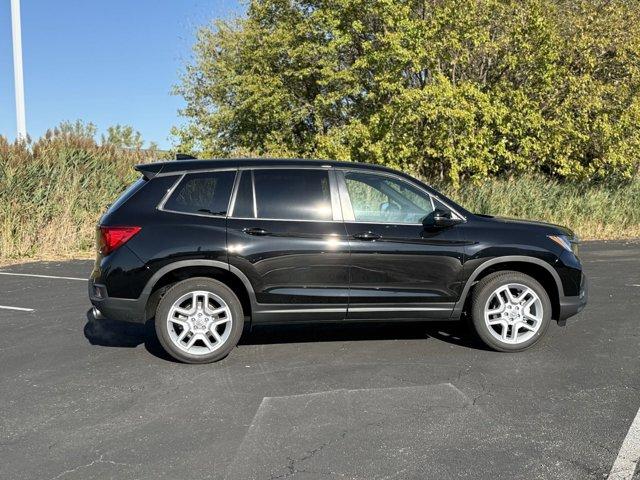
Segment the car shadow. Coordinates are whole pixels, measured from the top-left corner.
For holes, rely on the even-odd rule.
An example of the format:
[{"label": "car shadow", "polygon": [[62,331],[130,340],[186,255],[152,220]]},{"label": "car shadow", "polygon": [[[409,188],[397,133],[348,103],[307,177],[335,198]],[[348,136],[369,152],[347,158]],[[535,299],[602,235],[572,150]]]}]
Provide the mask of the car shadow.
[{"label": "car shadow", "polygon": [[277,344],[290,343],[353,341],[391,340],[434,339],[464,347],[481,350],[489,349],[484,345],[464,322],[443,322],[423,321],[399,322],[367,322],[273,325],[255,326],[250,330],[246,330],[239,343],[243,345]]},{"label": "car shadow", "polygon": [[[368,322],[271,325],[254,326],[250,329],[246,327],[238,345],[258,345],[317,342],[357,341],[390,340],[433,339],[463,347],[481,350],[489,349],[478,339],[465,322]],[[164,360],[177,362],[163,350],[156,336],[153,318],[142,324],[111,320],[106,318],[96,319],[93,313],[90,309],[86,314],[87,322],[84,328],[84,335],[92,345],[108,347],[131,348],[143,345],[149,353]]]},{"label": "car shadow", "polygon": [[91,345],[108,347],[133,348],[143,345],[148,352],[157,357],[168,361],[177,362],[166,353],[160,344],[156,335],[154,325],[154,320],[152,319],[143,324],[112,320],[105,318],[97,319],[90,309],[86,314],[87,323],[84,328],[84,335]]}]

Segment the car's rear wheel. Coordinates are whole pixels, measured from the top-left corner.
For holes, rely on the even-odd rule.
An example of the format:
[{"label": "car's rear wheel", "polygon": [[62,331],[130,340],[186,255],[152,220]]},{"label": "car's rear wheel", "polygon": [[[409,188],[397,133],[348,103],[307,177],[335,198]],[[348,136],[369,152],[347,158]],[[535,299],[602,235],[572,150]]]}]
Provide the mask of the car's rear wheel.
[{"label": "car's rear wheel", "polygon": [[546,291],[538,281],[523,273],[512,271],[495,272],[481,280],[474,288],[472,299],[472,319],[475,330],[484,343],[495,350],[506,352],[515,352],[525,350],[540,341],[546,331],[551,320],[551,302]]},{"label": "car's rear wheel", "polygon": [[165,293],[157,307],[155,321],[156,332],[161,345],[173,358],[188,363],[207,363],[222,359],[236,346],[242,333],[244,320],[241,304],[232,290],[219,281],[203,277],[189,279],[175,284]]}]

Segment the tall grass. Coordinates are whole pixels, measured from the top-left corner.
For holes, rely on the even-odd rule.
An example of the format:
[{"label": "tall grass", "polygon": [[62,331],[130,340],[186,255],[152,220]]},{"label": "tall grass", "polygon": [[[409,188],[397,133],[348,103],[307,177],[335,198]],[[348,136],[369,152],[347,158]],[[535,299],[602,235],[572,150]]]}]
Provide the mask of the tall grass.
[{"label": "tall grass", "polygon": [[456,190],[446,186],[440,190],[471,211],[478,213],[545,221],[559,224],[569,227],[585,239],[615,239],[640,237],[640,178],[636,177],[633,181],[626,183],[594,184],[583,182],[563,182],[539,176],[524,176],[516,179],[493,179],[478,185],[467,184]]},{"label": "tall grass", "polygon": [[[124,150],[109,146],[99,146],[90,138],[68,134],[39,139],[28,147],[23,144],[11,144],[0,136],[0,261],[46,258],[92,257],[96,222],[103,211],[137,176],[132,165],[154,160],[156,155],[140,150]],[[549,221],[569,226],[584,238],[601,239],[640,237],[640,178],[628,184],[606,185],[563,183],[541,177],[523,177],[516,179],[494,179],[478,185],[466,184],[457,191],[446,185],[439,185],[442,191],[472,211],[484,213]]]},{"label": "tall grass", "polygon": [[4,260],[31,258],[52,258],[91,255],[93,247],[96,221],[105,208],[137,175],[131,166],[152,160],[147,152],[139,150],[124,150],[109,146],[98,146],[93,139],[66,134],[40,139],[28,148],[25,144],[10,144],[0,136],[0,258]]}]

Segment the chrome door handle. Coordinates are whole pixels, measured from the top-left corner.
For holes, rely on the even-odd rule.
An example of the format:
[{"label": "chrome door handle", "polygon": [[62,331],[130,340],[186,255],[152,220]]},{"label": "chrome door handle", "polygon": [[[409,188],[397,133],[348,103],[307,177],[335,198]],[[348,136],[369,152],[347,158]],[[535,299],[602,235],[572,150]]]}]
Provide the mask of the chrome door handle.
[{"label": "chrome door handle", "polygon": [[382,237],[381,236],[381,235],[368,231],[369,232],[364,232],[355,234],[354,233],[353,238],[361,240],[370,241],[376,240]]},{"label": "chrome door handle", "polygon": [[259,228],[245,228],[241,231],[249,235],[260,236],[264,236],[270,234],[265,229]]}]

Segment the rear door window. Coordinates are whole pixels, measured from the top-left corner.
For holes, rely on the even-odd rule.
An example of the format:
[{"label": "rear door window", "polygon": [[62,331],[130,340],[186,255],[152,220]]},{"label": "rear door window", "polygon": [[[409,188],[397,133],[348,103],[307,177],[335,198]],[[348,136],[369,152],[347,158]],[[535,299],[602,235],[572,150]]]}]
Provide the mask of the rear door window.
[{"label": "rear door window", "polygon": [[254,170],[254,183],[257,218],[268,219],[332,221],[333,215],[328,171],[324,170],[308,169],[274,169],[270,170]]},{"label": "rear door window", "polygon": [[164,205],[163,209],[176,212],[194,214],[222,216],[226,216],[236,171],[220,171],[214,172],[187,174],[180,182]]}]

